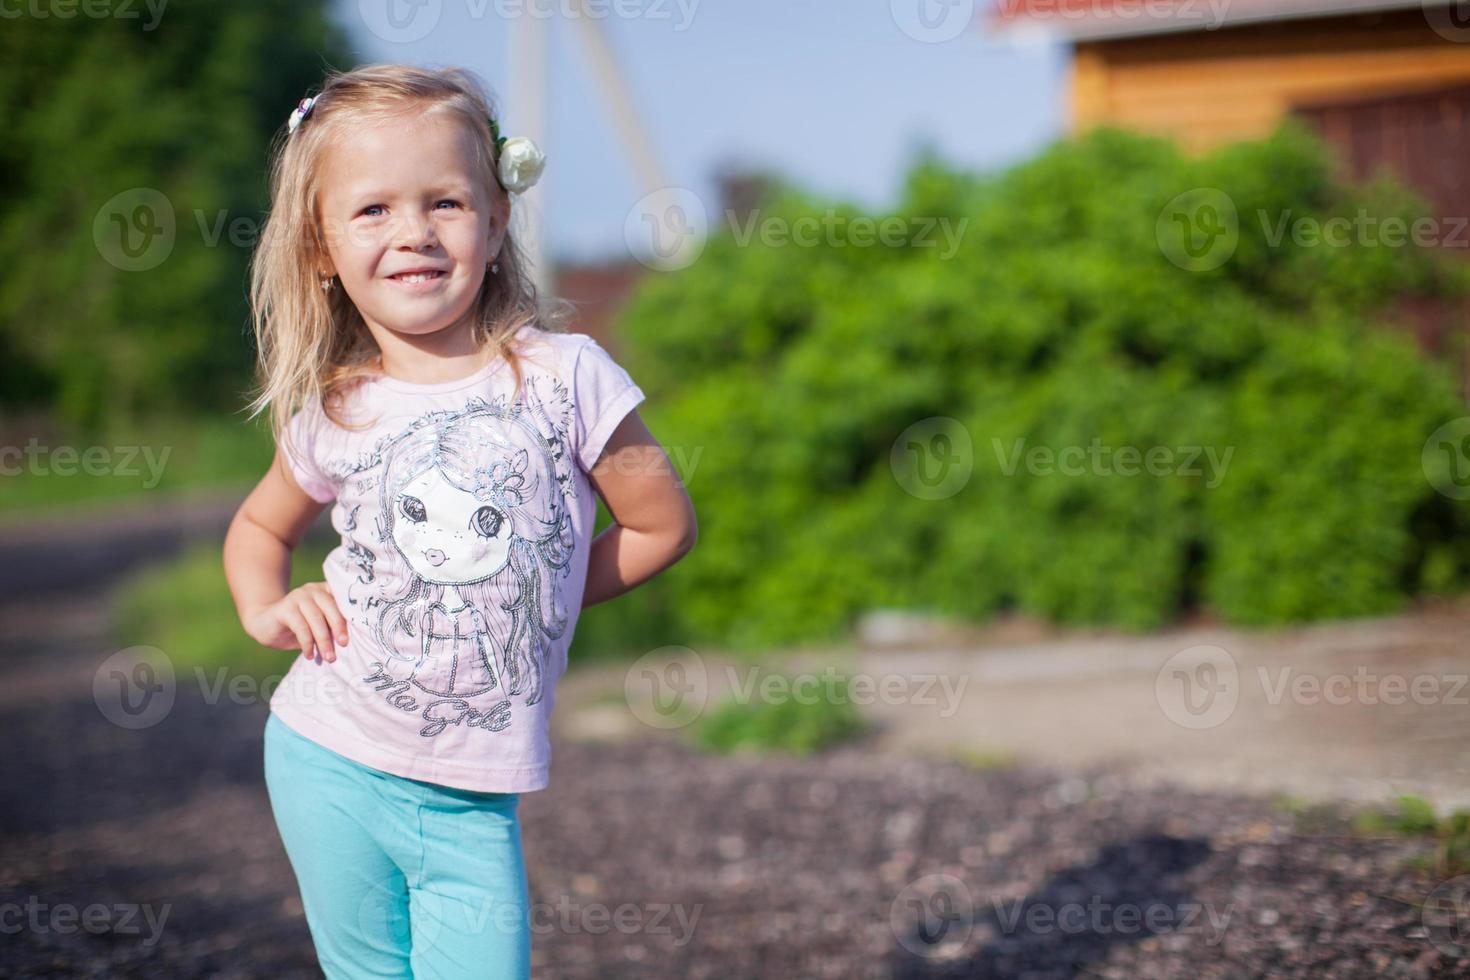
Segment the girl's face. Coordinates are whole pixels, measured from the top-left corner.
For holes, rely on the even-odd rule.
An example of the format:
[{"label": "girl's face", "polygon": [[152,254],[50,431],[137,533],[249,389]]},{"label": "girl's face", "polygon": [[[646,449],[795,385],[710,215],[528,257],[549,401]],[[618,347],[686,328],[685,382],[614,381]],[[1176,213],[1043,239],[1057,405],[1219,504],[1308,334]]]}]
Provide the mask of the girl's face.
[{"label": "girl's face", "polygon": [[[405,117],[356,129],[332,146],[323,162],[320,219],[328,250],[327,275],[335,274],[382,346],[382,329],[405,335],[430,335],[460,321],[470,309],[486,274],[486,266],[498,252],[507,226],[509,200],[498,188],[492,199],[478,178],[470,135],[450,116]],[[424,275],[405,279],[413,271]]]},{"label": "girl's face", "polygon": [[419,578],[439,584],[462,584],[481,580],[499,571],[508,558],[512,529],[509,516],[496,507],[454,487],[433,467],[402,487],[394,502],[393,541]]}]

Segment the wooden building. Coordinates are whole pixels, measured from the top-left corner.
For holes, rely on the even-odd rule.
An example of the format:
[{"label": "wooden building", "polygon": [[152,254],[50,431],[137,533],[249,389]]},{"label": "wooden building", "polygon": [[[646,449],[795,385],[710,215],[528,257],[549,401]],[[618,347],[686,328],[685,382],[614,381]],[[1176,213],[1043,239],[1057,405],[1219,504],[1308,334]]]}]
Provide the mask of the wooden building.
[{"label": "wooden building", "polygon": [[[1288,114],[1307,120],[1337,151],[1347,177],[1361,181],[1386,168],[1420,193],[1444,220],[1470,217],[1470,179],[1465,174],[1470,156],[1470,13],[1442,0],[999,0],[986,29],[1000,34],[1041,33],[1072,43],[1068,98],[1069,125],[1075,133],[1104,123],[1169,137],[1190,151],[1201,152],[1226,142],[1264,137]],[[1464,331],[1468,312],[1458,305],[1405,303],[1404,311],[1427,351],[1448,354],[1451,338]],[[1465,391],[1470,399],[1470,343],[1463,338]],[[1470,247],[1445,248],[1470,259]]]}]

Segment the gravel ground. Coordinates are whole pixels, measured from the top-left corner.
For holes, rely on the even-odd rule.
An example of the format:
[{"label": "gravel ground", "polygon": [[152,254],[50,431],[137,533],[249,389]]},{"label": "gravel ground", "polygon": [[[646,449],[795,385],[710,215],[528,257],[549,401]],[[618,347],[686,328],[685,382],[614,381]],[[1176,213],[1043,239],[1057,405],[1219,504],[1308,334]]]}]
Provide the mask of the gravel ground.
[{"label": "gravel ground", "polygon": [[[1470,961],[1438,931],[1427,937],[1419,907],[1437,883],[1404,867],[1421,842],[1294,835],[1292,821],[1261,799],[1131,787],[1126,777],[1105,768],[1069,773],[1030,768],[978,772],[950,762],[876,754],[858,745],[804,759],[708,758],[661,738],[609,744],[558,742],[550,790],[526,796],[521,810],[536,913],[534,955],[538,978],[941,977],[1445,977],[1470,975]],[[1,784],[0,896],[8,929],[0,970],[11,977],[319,977],[292,876],[273,825],[260,772],[262,705],[208,705],[182,694],[164,723],[127,732],[103,720],[90,697],[4,705],[10,777]]]},{"label": "gravel ground", "polygon": [[[521,811],[535,913],[534,974],[547,978],[1039,978],[1470,977],[1470,916],[1427,921],[1421,908],[1440,883],[1406,865],[1429,846],[1412,840],[1350,838],[1327,822],[1306,836],[1262,797],[1139,785],[1112,768],[975,770],[945,759],[898,754],[861,743],[805,759],[705,758],[669,739],[647,736],[612,743],[556,741],[551,789],[525,796]],[[92,692],[98,666],[115,649],[101,588],[58,593],[14,566],[0,605],[0,726],[6,737],[0,813],[0,977],[320,977],[291,870],[273,824],[261,771],[262,703],[205,702],[198,685],[181,683],[171,711],[156,724],[131,731],[105,719]],[[75,528],[87,549],[53,548],[44,575],[77,582],[75,565],[116,567],[139,543]]]}]

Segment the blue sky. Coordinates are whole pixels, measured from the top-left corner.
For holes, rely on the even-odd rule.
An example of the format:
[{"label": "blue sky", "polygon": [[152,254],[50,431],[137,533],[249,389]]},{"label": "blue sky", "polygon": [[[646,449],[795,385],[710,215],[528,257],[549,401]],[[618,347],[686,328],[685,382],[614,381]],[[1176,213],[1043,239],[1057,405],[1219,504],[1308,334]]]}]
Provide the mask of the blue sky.
[{"label": "blue sky", "polygon": [[[746,164],[774,170],[820,196],[876,208],[893,203],[916,148],[930,142],[949,161],[987,171],[1024,157],[1056,137],[1062,124],[1065,51],[1047,44],[1013,45],[991,39],[978,26],[979,12],[953,29],[931,34],[905,10],[924,4],[968,18],[966,0],[806,0],[600,0],[610,40],[669,183],[693,190],[714,209],[718,199],[712,177],[721,165]],[[558,14],[550,19],[547,172],[524,202],[544,210],[549,253],[561,260],[590,261],[625,257],[624,222],[644,191],[609,119],[607,104],[586,67],[586,49],[576,26]],[[503,134],[518,135],[516,106],[509,101],[508,46],[512,31],[507,16],[522,16],[528,0],[338,0],[337,13],[363,60],[470,67],[489,83],[502,108]],[[542,0],[542,10],[567,10],[570,0]]]}]

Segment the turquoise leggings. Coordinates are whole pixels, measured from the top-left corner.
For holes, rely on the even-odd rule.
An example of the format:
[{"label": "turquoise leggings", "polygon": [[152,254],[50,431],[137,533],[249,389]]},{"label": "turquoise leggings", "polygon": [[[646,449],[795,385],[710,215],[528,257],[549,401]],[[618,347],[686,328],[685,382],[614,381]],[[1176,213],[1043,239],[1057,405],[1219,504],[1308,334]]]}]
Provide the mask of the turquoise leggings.
[{"label": "turquoise leggings", "polygon": [[264,729],[264,772],[271,806],[301,893],[304,910],[320,964],[328,980],[374,978],[523,980],[529,977],[531,937],[528,891],[518,817],[519,794],[469,791],[393,775],[352,761],[301,736],[271,713]]}]

